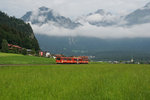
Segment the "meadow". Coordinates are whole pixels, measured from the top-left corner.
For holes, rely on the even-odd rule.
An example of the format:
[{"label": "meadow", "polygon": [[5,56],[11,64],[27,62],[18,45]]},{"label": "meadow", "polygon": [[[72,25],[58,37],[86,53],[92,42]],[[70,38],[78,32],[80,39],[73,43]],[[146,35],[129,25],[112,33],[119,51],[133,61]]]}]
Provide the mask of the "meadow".
[{"label": "meadow", "polygon": [[0,64],[55,64],[55,60],[52,58],[48,58],[40,57],[30,56],[26,55],[26,56],[19,54],[4,53],[1,53],[0,51]]},{"label": "meadow", "polygon": [[[0,100],[149,100],[150,98],[150,65],[115,64],[97,63],[84,64],[72,65],[59,65],[55,64],[55,60],[51,58],[36,57],[32,56],[27,56],[16,54],[4,53],[0,53],[0,64],[3,64],[6,66],[0,66]],[[22,65],[16,65],[20,63]],[[9,64],[9,66],[4,64]]]},{"label": "meadow", "polygon": [[0,100],[149,100],[150,98],[150,65],[145,65],[111,64],[90,64],[84,65],[80,64],[82,65],[48,65],[40,66],[42,65],[28,66],[0,66]]}]

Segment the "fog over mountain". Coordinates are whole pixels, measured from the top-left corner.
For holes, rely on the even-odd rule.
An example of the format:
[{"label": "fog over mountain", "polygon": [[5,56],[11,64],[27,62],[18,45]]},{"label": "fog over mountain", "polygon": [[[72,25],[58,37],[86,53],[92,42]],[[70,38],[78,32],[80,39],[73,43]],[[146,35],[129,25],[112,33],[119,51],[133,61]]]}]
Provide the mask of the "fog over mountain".
[{"label": "fog over mountain", "polygon": [[99,27],[102,26],[111,26],[117,24],[117,16],[113,15],[113,14],[102,9],[98,9],[96,12],[87,14],[87,15],[79,17],[77,20],[79,22],[83,24],[88,23],[91,25],[94,25]]},{"label": "fog over mountain", "polygon": [[40,46],[43,50],[47,50],[52,52],[53,53],[60,53],[71,56],[72,55],[92,55],[97,57],[97,59],[103,58],[110,59],[116,57],[125,59],[129,59],[133,56],[134,56],[140,59],[143,59],[143,57],[147,58],[150,53],[150,46],[149,48],[150,40],[150,27],[149,29],[150,23],[150,19],[149,15],[150,15],[149,3],[143,7],[136,10],[124,16],[115,14],[103,9],[99,9],[95,11],[88,14],[82,15],[76,19],[74,20],[59,14],[54,10],[47,7],[41,7],[36,9],[28,12],[21,18],[28,23],[30,23],[34,31],[39,42]]},{"label": "fog over mountain", "polygon": [[139,9],[136,10],[125,17],[126,22],[127,20],[127,25],[136,25],[141,24],[150,23],[150,3],[147,4],[143,7]]},{"label": "fog over mountain", "polygon": [[79,26],[81,24],[77,23],[74,22],[70,20],[72,19],[70,19],[60,15],[53,10],[46,7],[40,7],[40,8],[36,10],[31,12],[32,11],[27,12],[22,18],[24,21],[29,22],[34,25],[38,25],[39,27],[44,25],[45,24],[53,25],[57,27],[61,27],[69,29],[73,29]]},{"label": "fog over mountain", "polygon": [[52,36],[77,36],[94,37],[106,39],[113,38],[133,38],[146,37],[150,37],[149,30],[150,32],[150,27],[149,29],[150,23],[150,12],[149,3],[144,6],[145,7],[140,8],[129,14],[125,16],[123,16],[115,15],[102,9],[100,9],[94,12],[95,13],[90,13],[84,16],[82,16],[78,18],[74,21],[59,14],[53,10],[49,8],[45,7],[41,7],[33,11],[30,11],[25,14],[22,18],[24,21],[31,23],[31,25],[35,33],[40,34],[42,34]]}]

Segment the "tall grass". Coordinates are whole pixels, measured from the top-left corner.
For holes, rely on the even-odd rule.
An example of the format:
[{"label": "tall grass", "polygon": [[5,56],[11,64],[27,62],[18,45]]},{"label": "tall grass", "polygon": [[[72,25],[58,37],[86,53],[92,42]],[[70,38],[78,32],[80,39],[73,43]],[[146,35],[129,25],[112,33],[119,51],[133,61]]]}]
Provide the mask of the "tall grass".
[{"label": "tall grass", "polygon": [[32,56],[26,56],[19,54],[4,53],[0,53],[0,64],[54,64],[55,62],[55,60],[51,58],[38,57]]},{"label": "tall grass", "polygon": [[150,65],[122,65],[124,64],[119,65],[105,64],[90,64],[86,65],[61,65],[39,66],[22,66],[4,67],[0,67],[0,100],[149,100],[150,98]]}]

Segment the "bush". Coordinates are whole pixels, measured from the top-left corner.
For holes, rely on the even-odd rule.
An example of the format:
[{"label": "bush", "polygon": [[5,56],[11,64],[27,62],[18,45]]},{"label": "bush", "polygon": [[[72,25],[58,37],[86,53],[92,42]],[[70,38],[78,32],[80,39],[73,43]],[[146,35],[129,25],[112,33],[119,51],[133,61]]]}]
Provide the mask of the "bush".
[{"label": "bush", "polygon": [[7,40],[3,39],[2,42],[2,50],[0,51],[8,53],[8,44]]},{"label": "bush", "polygon": [[22,52],[23,55],[27,55],[27,50],[25,49],[23,49]]}]

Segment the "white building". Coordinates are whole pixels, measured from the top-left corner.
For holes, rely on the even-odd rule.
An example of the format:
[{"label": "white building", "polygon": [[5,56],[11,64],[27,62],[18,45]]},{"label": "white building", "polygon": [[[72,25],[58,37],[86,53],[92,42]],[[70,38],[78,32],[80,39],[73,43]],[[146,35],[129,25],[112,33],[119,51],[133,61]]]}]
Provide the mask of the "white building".
[{"label": "white building", "polygon": [[51,55],[50,52],[46,52],[45,56],[48,57],[52,56]]}]

